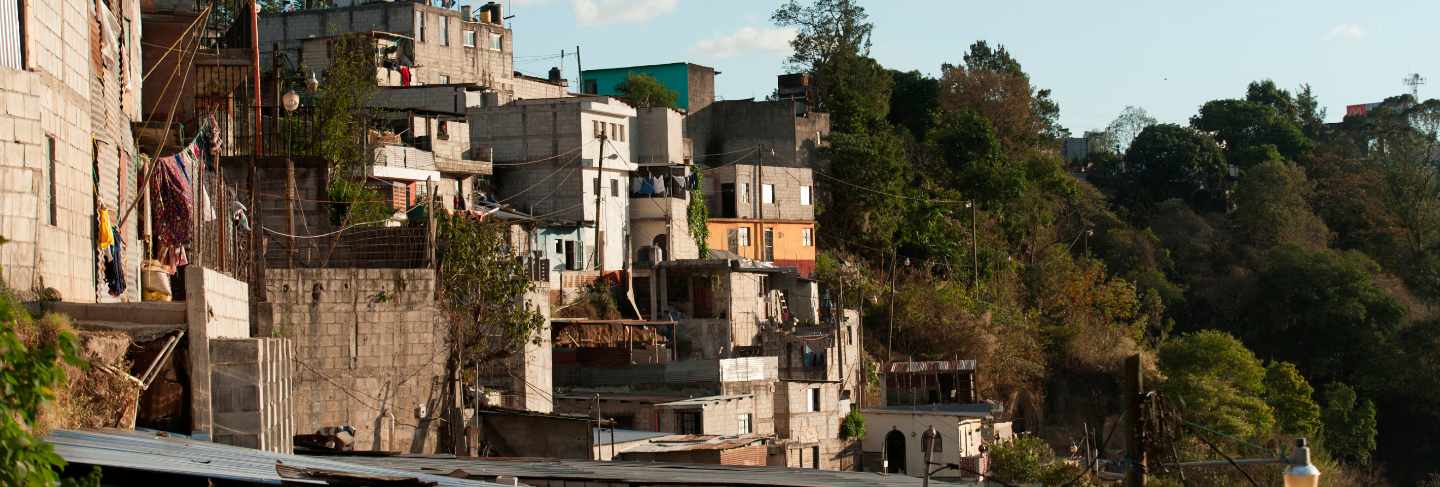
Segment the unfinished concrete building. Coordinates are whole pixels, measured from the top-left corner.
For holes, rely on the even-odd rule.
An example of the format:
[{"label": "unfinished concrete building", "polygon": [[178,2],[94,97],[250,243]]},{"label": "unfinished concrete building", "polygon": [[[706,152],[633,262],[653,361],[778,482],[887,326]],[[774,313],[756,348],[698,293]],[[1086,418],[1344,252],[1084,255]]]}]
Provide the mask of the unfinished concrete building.
[{"label": "unfinished concrete building", "polygon": [[559,242],[566,258],[552,263],[557,273],[576,270],[617,271],[626,268],[629,220],[629,183],[636,166],[635,137],[637,114],[635,109],[616,99],[605,97],[579,97],[516,101],[507,105],[472,108],[469,112],[472,146],[489,146],[493,151],[497,167],[498,201],[527,214],[581,223],[578,240]]},{"label": "unfinished concrete building", "polygon": [[379,86],[446,85],[480,85],[504,94],[504,99],[563,97],[567,95],[566,84],[557,71],[549,79],[523,75],[513,69],[513,31],[504,25],[501,5],[493,2],[481,6],[476,16],[469,5],[455,10],[420,1],[358,3],[354,5],[262,15],[259,27],[263,60],[269,58],[277,47],[302,73],[323,72],[331,63],[331,48],[338,35],[365,34],[375,43],[377,79]]}]

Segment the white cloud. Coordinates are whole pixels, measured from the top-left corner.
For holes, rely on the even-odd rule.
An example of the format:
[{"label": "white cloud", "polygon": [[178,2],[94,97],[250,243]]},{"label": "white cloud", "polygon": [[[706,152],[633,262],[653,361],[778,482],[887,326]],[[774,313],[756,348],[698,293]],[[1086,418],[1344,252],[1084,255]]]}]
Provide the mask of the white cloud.
[{"label": "white cloud", "polygon": [[1343,23],[1332,27],[1324,37],[1325,40],[1333,40],[1337,39],[1350,40],[1357,40],[1362,39],[1367,36],[1367,31],[1361,26],[1357,24],[1347,23]]},{"label": "white cloud", "polygon": [[797,35],[797,30],[793,27],[767,28],[759,28],[746,26],[741,28],[732,34],[701,40],[692,48],[692,52],[698,55],[718,58],[731,57],[751,52],[788,53],[791,48],[790,42]]},{"label": "white cloud", "polygon": [[635,23],[647,21],[653,18],[673,11],[678,4],[678,0],[572,0],[572,8],[578,23],[582,25],[593,25],[615,23]]}]

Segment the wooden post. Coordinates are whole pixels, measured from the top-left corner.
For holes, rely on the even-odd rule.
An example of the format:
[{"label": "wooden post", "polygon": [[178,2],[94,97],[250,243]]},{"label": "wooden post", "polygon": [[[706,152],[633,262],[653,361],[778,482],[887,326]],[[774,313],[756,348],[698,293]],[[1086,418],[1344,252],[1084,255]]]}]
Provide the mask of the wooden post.
[{"label": "wooden post", "polygon": [[921,438],[925,441],[923,468],[923,475],[922,486],[928,487],[931,474],[931,465],[933,457],[934,445],[935,438],[937,434],[935,428],[931,424],[923,434]]},{"label": "wooden post", "polygon": [[1125,359],[1122,395],[1126,408],[1123,420],[1127,431],[1125,453],[1125,487],[1144,487],[1146,483],[1145,473],[1147,469],[1144,424],[1142,416],[1143,387],[1143,371],[1141,365],[1141,356],[1137,354]]}]

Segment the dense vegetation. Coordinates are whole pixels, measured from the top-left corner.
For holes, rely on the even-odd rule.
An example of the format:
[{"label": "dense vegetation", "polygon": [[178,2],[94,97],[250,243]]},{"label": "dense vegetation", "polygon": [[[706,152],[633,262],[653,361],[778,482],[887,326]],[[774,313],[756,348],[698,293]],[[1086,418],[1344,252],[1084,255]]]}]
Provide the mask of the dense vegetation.
[{"label": "dense vegetation", "polygon": [[[846,284],[848,303],[865,306],[869,353],[875,358],[979,359],[981,396],[1000,401],[1053,446],[1079,443],[1086,425],[1094,444],[1120,447],[1100,426],[1113,424],[1120,410],[1117,372],[1125,356],[1140,353],[1166,402],[1188,426],[1171,439],[1185,460],[1214,455],[1201,439],[1239,456],[1275,451],[1300,435],[1316,442],[1328,485],[1363,484],[1379,474],[1396,483],[1413,483],[1440,469],[1440,320],[1431,310],[1440,298],[1440,178],[1435,161],[1440,102],[1397,95],[1366,114],[1329,125],[1308,85],[1292,93],[1267,80],[1236,88],[1236,98],[1205,102],[1186,123],[1159,123],[1141,109],[1129,107],[1097,138],[1088,160],[1070,166],[1059,158],[1059,107],[1004,47],[977,41],[941,67],[940,76],[888,70],[869,56],[871,26],[862,7],[850,0],[813,0],[786,4],[773,15],[775,23],[799,28],[791,67],[814,75],[821,108],[832,114],[827,167],[816,169],[821,193],[819,276]],[[1223,472],[1190,476],[1191,484],[1244,482]]]}]

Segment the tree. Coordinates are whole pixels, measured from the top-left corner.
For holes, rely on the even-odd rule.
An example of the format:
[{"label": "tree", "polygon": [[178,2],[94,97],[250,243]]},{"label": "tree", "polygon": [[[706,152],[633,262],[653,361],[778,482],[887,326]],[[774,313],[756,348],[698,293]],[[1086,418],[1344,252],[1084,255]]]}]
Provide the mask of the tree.
[{"label": "tree", "polygon": [[327,191],[331,212],[332,222],[339,226],[376,222],[390,218],[393,211],[365,181],[363,168],[373,155],[366,152],[365,145],[359,142],[368,129],[360,115],[367,106],[376,88],[375,54],[373,41],[365,34],[350,34],[335,38],[333,49],[334,56],[330,67],[325,70],[324,79],[315,98],[315,118],[319,133],[312,139],[319,155],[330,163],[330,176]]},{"label": "tree", "polygon": [[900,139],[891,132],[865,133],[842,133],[831,133],[830,145],[824,153],[831,162],[831,167],[821,186],[828,201],[824,212],[820,215],[822,232],[826,235],[834,235],[842,242],[855,242],[859,247],[850,249],[862,254],[865,248],[890,248],[900,225],[906,202],[898,196],[905,192],[910,169]]},{"label": "tree", "polygon": [[1253,82],[1248,85],[1246,101],[1263,104],[1275,109],[1280,116],[1300,126],[1303,121],[1300,116],[1300,108],[1291,93],[1278,87],[1273,80],[1267,79],[1266,80]]},{"label": "tree", "polygon": [[1322,135],[1326,113],[1325,108],[1319,106],[1319,101],[1309,84],[1303,84],[1296,95],[1295,103],[1297,108],[1298,122],[1307,137],[1316,138]]},{"label": "tree", "polygon": [[1329,231],[1321,220],[1312,212],[1307,199],[1311,196],[1312,188],[1302,169],[1291,163],[1281,160],[1270,160],[1248,170],[1237,186],[1235,192],[1236,209],[1233,216],[1239,234],[1249,245],[1261,250],[1284,244],[1315,250],[1327,248]]},{"label": "tree", "polygon": [[812,72],[819,91],[819,109],[830,112],[832,132],[855,133],[889,131],[886,121],[888,115],[893,81],[887,70],[874,59],[860,55],[842,52],[815,66]]},{"label": "tree", "polygon": [[1252,352],[1233,336],[1220,331],[1204,330],[1170,340],[1161,346],[1159,353],[1160,368],[1167,380],[1158,388],[1165,397],[1184,404],[1184,414],[1190,420],[1226,434],[1238,437],[1257,439],[1269,433],[1274,423],[1273,410],[1263,400],[1265,370]]},{"label": "tree", "polygon": [[1047,113],[1037,113],[1037,98],[1027,76],[1020,70],[1020,66],[1003,47],[992,49],[982,40],[972,45],[964,57],[965,62],[961,65],[943,64],[940,97],[942,107],[949,112],[972,110],[989,119],[1006,151],[1016,152],[1039,141],[1047,130]]},{"label": "tree", "polygon": [[1325,405],[1322,414],[1324,426],[1324,449],[1343,461],[1360,464],[1367,464],[1375,448],[1376,424],[1376,413],[1374,404],[1369,400],[1357,401],[1357,395],[1351,387],[1343,383],[1330,383],[1324,391]]},{"label": "tree", "polygon": [[1118,116],[1108,124],[1104,132],[1105,138],[1103,145],[1104,149],[1109,150],[1113,149],[1116,153],[1123,154],[1133,141],[1143,130],[1158,123],[1158,121],[1142,108],[1133,106],[1126,106]]},{"label": "tree", "polygon": [[509,358],[521,350],[527,342],[540,339],[536,334],[545,322],[544,318],[526,298],[533,285],[524,263],[509,243],[509,224],[505,222],[480,222],[467,215],[437,215],[440,265],[439,274],[440,303],[450,325],[448,342],[452,348],[448,354],[447,369],[452,375],[457,370],[469,370],[475,366]]},{"label": "tree", "polygon": [[1226,166],[1222,152],[1213,139],[1194,130],[1172,124],[1160,124],[1144,128],[1125,153],[1126,172],[1130,175],[1131,181],[1127,188],[1140,205],[1151,205],[1169,199],[1176,198],[1188,202],[1192,207],[1214,209],[1223,208]]},{"label": "tree", "polygon": [[817,66],[831,62],[835,56],[842,54],[849,55],[868,56],[873,25],[868,19],[865,9],[852,0],[813,0],[806,5],[797,0],[790,0],[772,14],[771,20],[778,26],[798,28],[796,36],[791,42],[793,52],[789,60],[793,69],[812,72]]},{"label": "tree", "polygon": [[1272,361],[1266,368],[1264,382],[1264,400],[1275,412],[1276,426],[1281,433],[1299,437],[1316,438],[1316,433],[1320,431],[1320,408],[1313,398],[1314,390],[1292,363],[1280,361]]},{"label": "tree", "polygon": [[1388,353],[1389,342],[1399,328],[1406,314],[1405,307],[1376,285],[1375,276],[1379,266],[1359,252],[1313,251],[1283,245],[1267,252],[1257,273],[1253,290],[1242,304],[1235,328],[1251,346],[1264,351],[1268,358],[1290,361],[1314,381],[1345,381],[1364,380],[1367,387],[1382,379],[1374,376],[1365,364]]},{"label": "tree", "polygon": [[1271,146],[1285,159],[1296,160],[1311,144],[1294,122],[1271,106],[1260,102],[1232,99],[1211,101],[1203,104],[1198,115],[1191,118],[1191,124],[1197,129],[1212,133],[1225,147],[1229,162],[1244,169],[1269,159],[1263,146]]},{"label": "tree", "polygon": [[677,92],[667,87],[652,76],[644,73],[630,73],[625,80],[616,86],[617,93],[630,104],[639,108],[669,108],[674,109],[678,108],[677,100],[678,96]]},{"label": "tree", "polygon": [[925,75],[916,70],[906,71],[891,70],[892,86],[889,114],[889,121],[892,125],[906,129],[917,140],[923,140],[935,124],[938,114],[939,80]]}]

